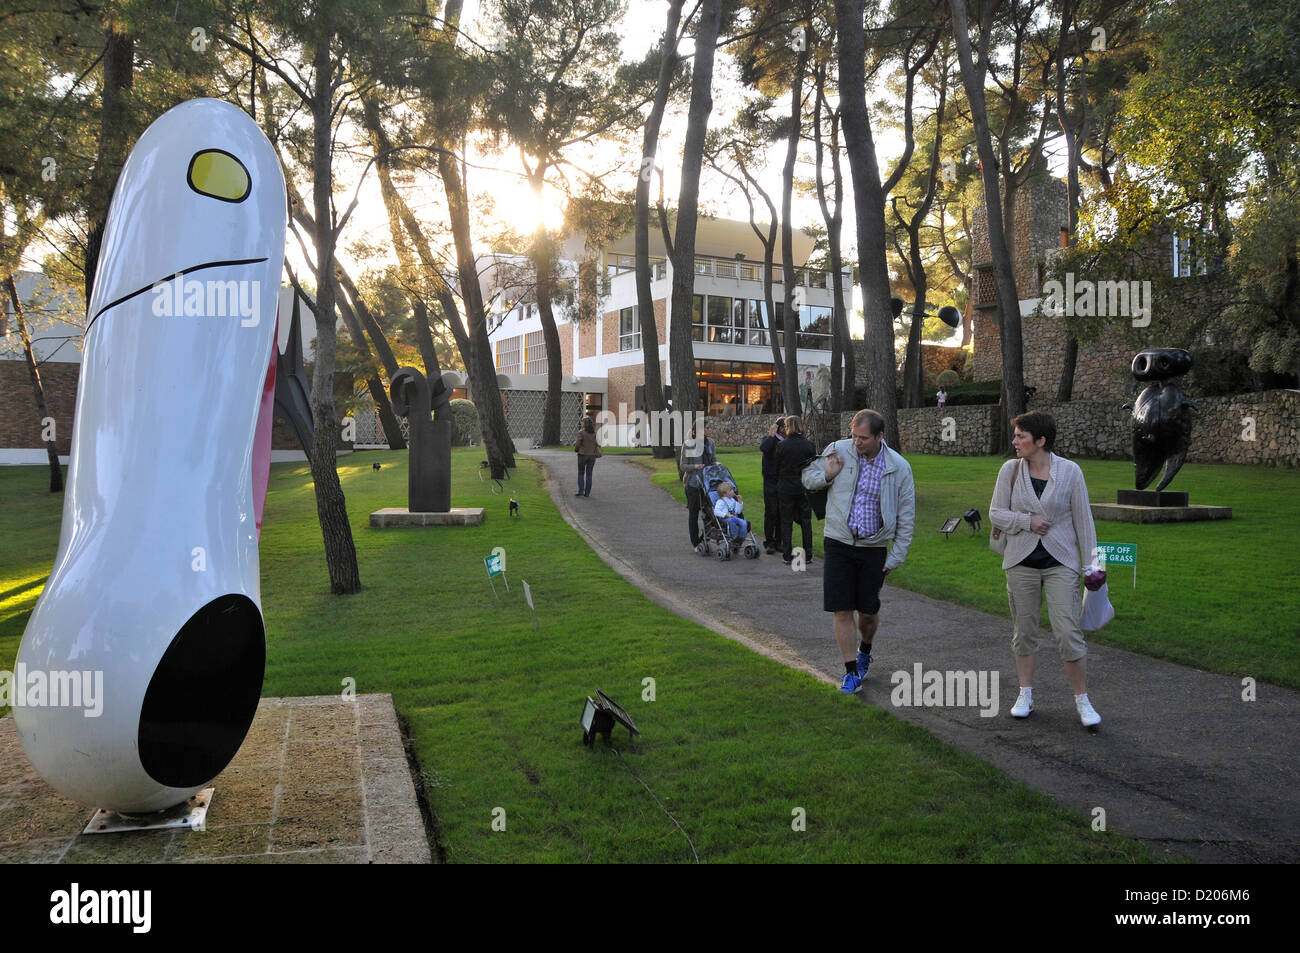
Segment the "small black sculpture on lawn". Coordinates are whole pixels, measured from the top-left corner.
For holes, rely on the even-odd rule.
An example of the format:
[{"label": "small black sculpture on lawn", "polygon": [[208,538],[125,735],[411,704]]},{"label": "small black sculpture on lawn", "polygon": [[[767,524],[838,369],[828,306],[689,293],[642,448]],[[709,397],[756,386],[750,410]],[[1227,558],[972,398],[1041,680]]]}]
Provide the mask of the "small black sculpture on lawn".
[{"label": "small black sculpture on lawn", "polygon": [[394,413],[408,418],[410,435],[408,488],[408,511],[413,512],[449,512],[451,508],[451,474],[450,470],[451,420],[449,391],[440,376],[431,387],[424,376],[415,368],[403,367],[393,377],[389,388]]},{"label": "small black sculpture on lawn", "polygon": [[1152,381],[1138,396],[1133,404],[1124,404],[1125,409],[1133,410],[1133,446],[1136,488],[1141,491],[1147,487],[1164,464],[1164,475],[1156,489],[1157,494],[1168,485],[1184,463],[1189,449],[1195,403],[1187,401],[1182,391],[1169,380],[1184,374],[1192,367],[1192,356],[1188,351],[1176,348],[1145,349],[1133,358],[1132,373],[1138,381]]}]

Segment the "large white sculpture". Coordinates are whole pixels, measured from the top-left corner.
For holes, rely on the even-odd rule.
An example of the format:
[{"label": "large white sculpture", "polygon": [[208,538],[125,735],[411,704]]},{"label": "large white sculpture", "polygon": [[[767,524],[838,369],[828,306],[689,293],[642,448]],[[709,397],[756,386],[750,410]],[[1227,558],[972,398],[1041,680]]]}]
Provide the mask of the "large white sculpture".
[{"label": "large white sculpture", "polygon": [[287,209],[283,176],[274,150],[255,123],[234,105],[202,98],[170,109],[144,132],[122,171],[111,203],[89,309],[59,549],[53,569],[24,635],[17,662],[28,673],[102,672],[102,710],[96,717],[84,706],[16,705],[13,711],[18,736],[34,767],[56,790],[82,803],[125,812],[152,812],[182,802],[216,777],[239,748],[255,713],[264,673],[265,640],[260,601],[258,541],[269,463],[276,327]]}]

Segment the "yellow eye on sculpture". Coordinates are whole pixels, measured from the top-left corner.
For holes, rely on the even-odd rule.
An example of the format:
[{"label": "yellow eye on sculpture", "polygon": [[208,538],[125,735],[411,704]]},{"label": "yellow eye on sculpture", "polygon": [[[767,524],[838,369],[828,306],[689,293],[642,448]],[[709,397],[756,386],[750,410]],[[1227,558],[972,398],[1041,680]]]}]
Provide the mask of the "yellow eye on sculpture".
[{"label": "yellow eye on sculpture", "polygon": [[220,150],[205,150],[197,153],[191,159],[187,175],[189,185],[200,194],[234,203],[242,202],[249,194],[251,189],[251,179],[243,164],[231,154]]}]

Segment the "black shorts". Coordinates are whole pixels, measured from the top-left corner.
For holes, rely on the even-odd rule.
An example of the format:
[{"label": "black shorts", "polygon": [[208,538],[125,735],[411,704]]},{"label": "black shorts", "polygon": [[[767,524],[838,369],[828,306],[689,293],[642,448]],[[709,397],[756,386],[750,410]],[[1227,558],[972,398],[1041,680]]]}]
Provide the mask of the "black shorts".
[{"label": "black shorts", "polygon": [[830,612],[856,610],[861,613],[876,615],[881,605],[879,595],[883,583],[887,549],[879,546],[854,547],[828,537],[824,541],[824,610]]}]

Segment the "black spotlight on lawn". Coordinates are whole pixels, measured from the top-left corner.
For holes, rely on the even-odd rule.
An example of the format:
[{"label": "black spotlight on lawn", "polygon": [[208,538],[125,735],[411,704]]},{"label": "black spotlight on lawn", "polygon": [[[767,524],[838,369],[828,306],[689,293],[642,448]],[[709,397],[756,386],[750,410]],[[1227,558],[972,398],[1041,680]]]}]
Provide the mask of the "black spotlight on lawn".
[{"label": "black spotlight on lawn", "polygon": [[970,525],[973,535],[977,535],[980,531],[981,525],[981,515],[978,509],[972,508],[966,511],[964,515],[965,521]]},{"label": "black spotlight on lawn", "polygon": [[640,733],[628,713],[601,690],[597,690],[597,699],[587,696],[580,723],[583,729],[583,740],[585,745],[591,746],[596,735],[603,734],[607,745],[610,741],[612,728],[616,722],[629,729],[630,737]]}]

